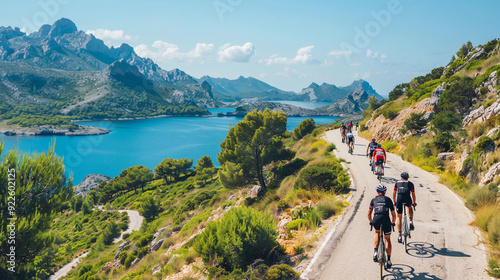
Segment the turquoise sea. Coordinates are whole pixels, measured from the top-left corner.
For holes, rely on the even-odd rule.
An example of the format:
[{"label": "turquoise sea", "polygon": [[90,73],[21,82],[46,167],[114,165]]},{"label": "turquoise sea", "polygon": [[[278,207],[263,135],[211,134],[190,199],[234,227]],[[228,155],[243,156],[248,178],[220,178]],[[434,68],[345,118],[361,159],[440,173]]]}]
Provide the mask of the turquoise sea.
[{"label": "turquoise sea", "polygon": [[[177,117],[135,120],[87,122],[78,122],[82,125],[105,127],[113,131],[109,134],[96,136],[48,136],[26,137],[4,136],[4,153],[14,147],[18,147],[21,152],[47,152],[49,145],[55,144],[56,155],[63,156],[67,176],[73,176],[74,184],[80,183],[87,174],[102,174],[112,177],[117,176],[122,170],[135,165],[143,165],[152,169],[165,158],[183,158],[194,159],[194,166],[198,159],[205,155],[209,155],[216,166],[219,166],[217,159],[217,154],[220,150],[220,143],[224,141],[230,126],[234,126],[243,118],[232,117]],[[291,131],[306,117],[290,117],[286,128]],[[315,123],[332,123],[337,117],[314,117]],[[232,112],[234,109],[211,109],[212,114]]]}]

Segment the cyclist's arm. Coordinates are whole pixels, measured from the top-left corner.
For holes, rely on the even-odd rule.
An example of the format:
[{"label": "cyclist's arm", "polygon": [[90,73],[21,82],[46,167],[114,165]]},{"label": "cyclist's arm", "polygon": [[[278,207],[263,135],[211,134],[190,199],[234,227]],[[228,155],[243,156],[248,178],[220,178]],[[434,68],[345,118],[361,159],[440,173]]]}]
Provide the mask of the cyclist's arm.
[{"label": "cyclist's arm", "polygon": [[396,199],[397,187],[395,187],[393,193],[393,199],[394,203],[396,203]]},{"label": "cyclist's arm", "polygon": [[415,190],[414,189],[411,193],[413,201],[414,206],[416,206],[417,205],[416,200]]},{"label": "cyclist's arm", "polygon": [[370,206],[368,212],[368,219],[371,224],[372,222],[372,210],[373,212],[372,206]]},{"label": "cyclist's arm", "polygon": [[391,219],[392,223],[395,223],[396,221],[396,214],[394,209],[391,210],[392,220]]},{"label": "cyclist's arm", "polygon": [[383,149],[384,155],[384,163],[386,163],[387,158],[385,149]]}]

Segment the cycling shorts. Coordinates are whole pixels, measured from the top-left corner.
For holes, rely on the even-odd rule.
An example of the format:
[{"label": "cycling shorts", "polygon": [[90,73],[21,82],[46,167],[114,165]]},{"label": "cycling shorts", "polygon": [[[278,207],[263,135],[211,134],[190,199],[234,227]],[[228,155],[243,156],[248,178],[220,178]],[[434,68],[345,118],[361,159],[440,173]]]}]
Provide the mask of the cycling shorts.
[{"label": "cycling shorts", "polygon": [[377,161],[376,159],[375,166],[381,165],[384,161],[382,160],[384,159],[378,159]]},{"label": "cycling shorts", "polygon": [[387,215],[375,215],[372,222],[375,229],[379,229],[381,224],[382,226],[382,230],[386,236],[391,234],[392,226],[390,219]]},{"label": "cycling shorts", "polygon": [[374,152],[375,151],[370,149],[369,153],[370,157],[372,157]]},{"label": "cycling shorts", "polygon": [[405,203],[409,208],[412,204],[412,199],[410,195],[406,195],[402,196],[403,195],[398,195],[396,201],[396,210],[398,214],[402,214],[403,212],[403,205],[401,204]]}]

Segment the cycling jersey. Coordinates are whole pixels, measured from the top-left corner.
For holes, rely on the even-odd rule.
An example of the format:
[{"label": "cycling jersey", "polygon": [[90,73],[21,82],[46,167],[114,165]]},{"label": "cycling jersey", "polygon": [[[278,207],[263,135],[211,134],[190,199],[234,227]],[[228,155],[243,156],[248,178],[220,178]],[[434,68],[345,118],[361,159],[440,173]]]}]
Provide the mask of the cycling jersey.
[{"label": "cycling jersey", "polygon": [[379,229],[382,225],[382,230],[385,235],[390,235],[391,231],[391,220],[388,212],[395,210],[394,204],[390,198],[386,196],[379,195],[371,200],[369,208],[374,210],[374,216],[372,222],[375,229]]},{"label": "cycling jersey", "polygon": [[352,139],[354,137],[352,133],[348,133],[347,136],[348,138]]},{"label": "cycling jersey", "polygon": [[382,148],[376,148],[373,153],[375,157],[374,161],[378,161],[380,160],[385,161],[386,157],[386,153],[384,149]]},{"label": "cycling jersey", "polygon": [[373,142],[371,142],[368,144],[370,151],[374,151],[377,147],[378,144],[377,143],[372,141]]},{"label": "cycling jersey", "polygon": [[402,208],[402,204],[405,203],[409,207],[413,202],[412,203],[411,192],[415,191],[413,183],[409,181],[405,180],[400,180],[396,182],[394,189],[397,193],[396,204],[396,209],[398,214],[401,214],[403,209]]}]

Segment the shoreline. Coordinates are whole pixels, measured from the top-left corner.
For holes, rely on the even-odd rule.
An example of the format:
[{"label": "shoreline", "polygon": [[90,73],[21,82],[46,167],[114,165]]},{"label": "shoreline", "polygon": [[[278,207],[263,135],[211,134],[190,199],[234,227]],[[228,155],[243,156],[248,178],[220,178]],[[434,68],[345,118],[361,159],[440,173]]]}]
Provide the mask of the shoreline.
[{"label": "shoreline", "polygon": [[105,128],[92,126],[80,126],[81,128],[74,131],[68,130],[70,129],[51,126],[34,126],[36,127],[16,128],[10,128],[0,129],[0,132],[5,136],[62,136],[88,136],[110,134],[111,130]]}]

